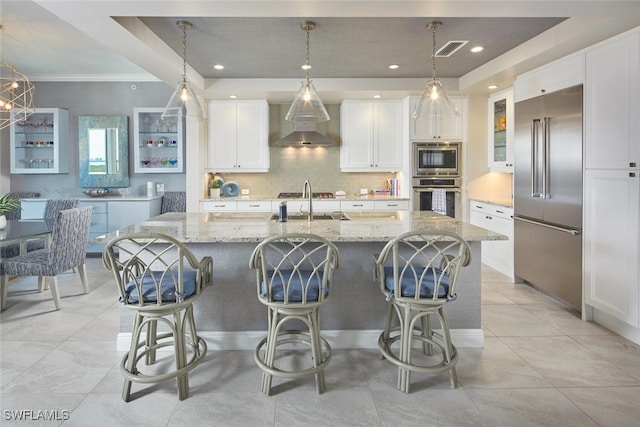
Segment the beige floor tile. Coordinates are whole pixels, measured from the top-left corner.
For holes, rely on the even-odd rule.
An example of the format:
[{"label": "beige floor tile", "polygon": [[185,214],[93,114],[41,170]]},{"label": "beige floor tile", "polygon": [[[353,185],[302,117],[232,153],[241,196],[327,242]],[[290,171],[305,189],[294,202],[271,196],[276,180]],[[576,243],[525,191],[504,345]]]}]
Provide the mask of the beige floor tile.
[{"label": "beige floor tile", "polygon": [[576,388],[560,389],[560,391],[595,421],[600,427],[633,427],[638,426],[640,414],[640,387],[603,387],[601,388]]}]

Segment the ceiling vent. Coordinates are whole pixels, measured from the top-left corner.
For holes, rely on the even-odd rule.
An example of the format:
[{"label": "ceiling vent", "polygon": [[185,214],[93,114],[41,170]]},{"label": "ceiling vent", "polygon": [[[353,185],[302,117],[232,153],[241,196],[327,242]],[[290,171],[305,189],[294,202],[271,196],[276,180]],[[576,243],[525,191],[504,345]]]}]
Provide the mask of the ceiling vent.
[{"label": "ceiling vent", "polygon": [[468,40],[457,40],[455,41],[449,41],[435,53],[435,57],[449,57],[469,42]]}]

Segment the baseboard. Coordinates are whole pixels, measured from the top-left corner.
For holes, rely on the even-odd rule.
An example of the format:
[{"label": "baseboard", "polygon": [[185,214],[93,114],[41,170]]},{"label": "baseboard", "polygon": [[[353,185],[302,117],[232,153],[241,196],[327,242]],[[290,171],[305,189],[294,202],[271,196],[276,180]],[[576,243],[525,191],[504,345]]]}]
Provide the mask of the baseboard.
[{"label": "baseboard", "polygon": [[593,321],[605,327],[627,339],[635,343],[640,345],[640,329],[621,321],[613,316],[595,308],[592,308]]},{"label": "baseboard", "polygon": [[[258,342],[267,335],[265,331],[203,331],[198,334],[204,338],[210,350],[254,350]],[[380,330],[322,330],[322,336],[329,341],[332,348],[337,349],[376,349]],[[484,335],[482,329],[451,329],[452,342],[457,347],[484,347]],[[116,343],[117,351],[128,351],[131,340],[131,333],[123,332],[118,334]]]}]

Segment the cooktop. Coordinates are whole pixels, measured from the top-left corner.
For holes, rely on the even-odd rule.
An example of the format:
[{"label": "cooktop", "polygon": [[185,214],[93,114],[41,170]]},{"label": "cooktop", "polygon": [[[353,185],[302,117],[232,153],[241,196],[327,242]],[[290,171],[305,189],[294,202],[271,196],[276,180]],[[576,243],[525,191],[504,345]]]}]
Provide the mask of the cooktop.
[{"label": "cooktop", "polygon": [[[283,192],[278,194],[278,198],[302,198],[302,192]],[[334,194],[331,192],[312,192],[312,198],[334,198]]]}]

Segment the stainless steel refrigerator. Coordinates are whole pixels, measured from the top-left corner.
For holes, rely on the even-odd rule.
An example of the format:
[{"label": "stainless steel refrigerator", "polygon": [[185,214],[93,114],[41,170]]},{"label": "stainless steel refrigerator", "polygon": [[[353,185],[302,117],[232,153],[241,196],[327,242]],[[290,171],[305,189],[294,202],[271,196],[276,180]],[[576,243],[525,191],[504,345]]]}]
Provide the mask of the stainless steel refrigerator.
[{"label": "stainless steel refrigerator", "polygon": [[583,146],[582,128],[583,87],[579,85],[524,101],[515,104],[514,187],[514,234],[515,276],[580,310],[582,302],[582,187],[583,166],[582,157]]}]

